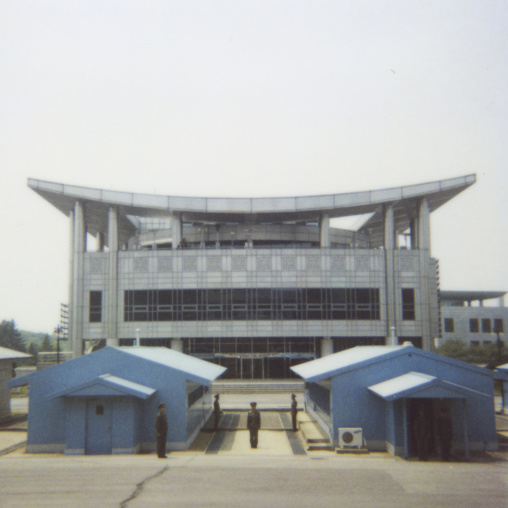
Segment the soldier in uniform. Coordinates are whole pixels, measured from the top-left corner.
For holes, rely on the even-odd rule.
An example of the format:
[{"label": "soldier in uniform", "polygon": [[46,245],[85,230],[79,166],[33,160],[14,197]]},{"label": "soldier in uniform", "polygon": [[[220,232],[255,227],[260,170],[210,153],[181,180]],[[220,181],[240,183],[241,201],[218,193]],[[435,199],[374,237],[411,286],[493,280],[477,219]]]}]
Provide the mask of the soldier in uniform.
[{"label": "soldier in uniform", "polygon": [[219,394],[215,394],[214,409],[214,430],[217,431],[219,426],[221,412],[219,400],[220,397]]},{"label": "soldier in uniform", "polygon": [[298,429],[297,428],[297,404],[296,395],[292,393],[291,398],[291,408],[292,428],[295,433]]},{"label": "soldier in uniform", "polygon": [[157,415],[155,425],[156,429],[157,443],[157,452],[158,458],[167,458],[166,453],[166,446],[168,426],[167,422],[167,418],[165,413],[166,405],[162,403],[158,405],[159,412]]},{"label": "soldier in uniform", "polygon": [[247,419],[247,427],[250,433],[250,440],[251,448],[257,448],[258,442],[258,432],[261,426],[260,415],[259,411],[256,409],[257,403],[255,402],[251,402],[251,411],[249,411]]},{"label": "soldier in uniform", "polygon": [[414,433],[416,440],[418,456],[420,461],[428,461],[428,448],[431,432],[430,425],[427,417],[421,408],[417,417],[414,423]]},{"label": "soldier in uniform", "polygon": [[453,426],[451,418],[448,415],[448,410],[445,408],[443,408],[440,415],[437,419],[436,425],[437,435],[440,443],[441,459],[446,462],[450,460],[451,450],[451,446],[453,438]]}]

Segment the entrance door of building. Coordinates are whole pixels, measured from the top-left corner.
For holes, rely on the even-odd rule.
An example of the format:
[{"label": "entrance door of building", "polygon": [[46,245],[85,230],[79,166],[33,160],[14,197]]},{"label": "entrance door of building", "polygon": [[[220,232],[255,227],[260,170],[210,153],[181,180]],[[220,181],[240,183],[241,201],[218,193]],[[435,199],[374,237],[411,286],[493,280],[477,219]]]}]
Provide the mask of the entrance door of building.
[{"label": "entrance door of building", "polygon": [[86,421],[85,454],[93,455],[112,454],[112,401],[106,398],[91,399],[87,401],[86,414]]},{"label": "entrance door of building", "polygon": [[430,428],[430,438],[428,444],[428,454],[434,454],[435,452],[434,424],[435,416],[434,399],[428,398],[410,398],[408,401],[407,429],[408,435],[409,456],[413,456],[417,455],[417,449],[416,436],[414,430],[415,421],[421,410],[424,414]]}]

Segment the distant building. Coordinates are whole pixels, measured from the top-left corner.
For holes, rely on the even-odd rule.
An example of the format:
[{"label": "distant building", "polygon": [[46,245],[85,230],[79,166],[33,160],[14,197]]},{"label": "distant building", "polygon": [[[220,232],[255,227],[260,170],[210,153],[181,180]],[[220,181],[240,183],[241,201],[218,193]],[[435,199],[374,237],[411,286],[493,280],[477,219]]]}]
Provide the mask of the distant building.
[{"label": "distant building", "polygon": [[306,408],[334,444],[338,447],[340,429],[359,429],[369,450],[387,451],[395,455],[411,456],[416,454],[413,429],[414,421],[421,408],[428,419],[431,430],[430,452],[438,453],[435,431],[436,420],[442,408],[447,408],[453,421],[454,430],[453,449],[468,455],[470,450],[494,450],[498,448],[494,406],[494,375],[492,371],[416,348],[410,345],[398,346],[360,346],[300,365],[291,369],[306,381],[305,396]]},{"label": "distant building", "polygon": [[30,355],[14,350],[2,347],[0,347],[0,421],[7,419],[11,416],[10,405],[10,391],[5,383],[15,377],[16,360],[32,357]]},{"label": "distant building", "polygon": [[[227,378],[291,378],[291,366],[358,345],[379,345],[408,341],[429,351],[435,338],[439,336],[438,261],[430,253],[430,214],[476,182],[474,175],[395,188],[352,193],[278,198],[223,198],[150,195],[73,186],[30,179],[27,185],[71,219],[71,270],[69,312],[69,347],[77,357],[98,340],[113,346],[131,346],[138,334],[143,346],[165,346],[227,367]],[[335,227],[333,219],[363,215],[363,224],[356,230]],[[87,233],[98,239],[95,252],[87,247]]]},{"label": "distant building", "polygon": [[[505,291],[441,291],[440,295],[441,309],[441,325],[443,342],[450,339],[459,339],[472,346],[496,343],[498,338],[506,344],[505,326],[508,321],[508,309],[504,304]],[[484,301],[492,300],[497,299],[498,306],[484,305]]]},{"label": "distant building", "polygon": [[167,408],[168,430],[167,449],[186,450],[206,422],[212,411],[212,396],[208,385],[225,372],[224,368],[166,348],[148,347],[107,347],[96,352],[85,355],[8,382],[9,388],[29,383],[30,387],[30,399],[28,423],[27,453],[105,454],[120,454],[155,451],[155,419],[159,403],[165,403]]}]

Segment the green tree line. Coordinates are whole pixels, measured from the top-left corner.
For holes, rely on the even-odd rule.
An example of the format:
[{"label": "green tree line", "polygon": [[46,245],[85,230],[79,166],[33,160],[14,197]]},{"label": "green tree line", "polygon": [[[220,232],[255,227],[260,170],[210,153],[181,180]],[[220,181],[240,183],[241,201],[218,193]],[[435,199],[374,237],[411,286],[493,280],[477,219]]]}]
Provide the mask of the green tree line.
[{"label": "green tree line", "polygon": [[[14,321],[3,320],[0,324],[0,346],[32,355],[32,358],[20,360],[16,361],[18,365],[36,365],[37,353],[42,352],[51,352],[55,350],[54,342],[48,334],[44,334],[41,340],[37,340],[38,335],[31,333],[24,333],[18,330]],[[24,338],[24,334],[32,339],[29,341]]]},{"label": "green tree line", "polygon": [[499,344],[495,342],[483,345],[470,345],[459,339],[451,339],[444,342],[445,343],[435,351],[439,354],[469,363],[485,366],[490,369],[494,369],[500,365],[508,363],[508,353],[504,347],[504,343]]}]

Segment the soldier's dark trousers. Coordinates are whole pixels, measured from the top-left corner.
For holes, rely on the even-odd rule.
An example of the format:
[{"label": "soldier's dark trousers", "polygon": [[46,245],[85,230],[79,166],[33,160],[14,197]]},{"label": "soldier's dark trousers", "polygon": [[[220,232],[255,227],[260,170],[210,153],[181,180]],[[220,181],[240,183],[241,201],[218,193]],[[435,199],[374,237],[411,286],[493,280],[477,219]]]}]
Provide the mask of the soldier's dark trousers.
[{"label": "soldier's dark trousers", "polygon": [[251,448],[257,448],[258,442],[258,429],[249,429],[250,435],[250,440]]}]

